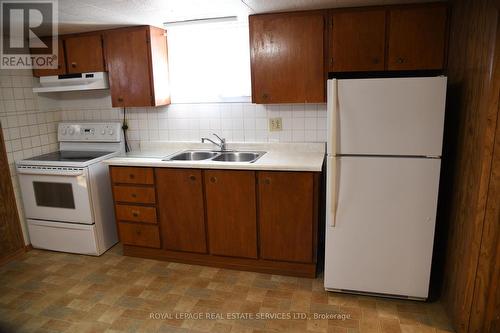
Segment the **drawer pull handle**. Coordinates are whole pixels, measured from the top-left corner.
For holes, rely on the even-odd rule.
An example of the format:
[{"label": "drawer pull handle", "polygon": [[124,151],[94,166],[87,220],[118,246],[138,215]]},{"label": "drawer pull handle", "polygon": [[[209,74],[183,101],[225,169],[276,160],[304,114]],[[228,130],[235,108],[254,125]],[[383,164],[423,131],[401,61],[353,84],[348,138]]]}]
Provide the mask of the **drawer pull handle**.
[{"label": "drawer pull handle", "polygon": [[193,175],[190,175],[189,178],[191,181],[195,181],[196,179],[197,178]]},{"label": "drawer pull handle", "polygon": [[271,183],[271,179],[269,178],[265,178],[264,183],[266,184],[270,184]]},{"label": "drawer pull handle", "polygon": [[132,214],[134,217],[138,217],[140,213],[137,211],[133,211]]},{"label": "drawer pull handle", "polygon": [[215,177],[211,177],[210,180],[211,183],[217,183],[217,178]]},{"label": "drawer pull handle", "polygon": [[72,68],[76,68],[77,67],[77,63],[76,62],[72,62],[71,64]]},{"label": "drawer pull handle", "polygon": [[139,235],[141,235],[142,232],[140,230],[136,230],[136,234]]},{"label": "drawer pull handle", "polygon": [[397,59],[397,63],[400,64],[404,63],[405,61],[405,59],[401,57],[398,57]]},{"label": "drawer pull handle", "polygon": [[137,194],[135,193],[133,193],[131,194],[132,198],[137,198]]},{"label": "drawer pull handle", "polygon": [[117,100],[119,101],[117,102],[123,102],[123,98],[121,97],[120,96]]},{"label": "drawer pull handle", "polygon": [[133,174],[129,174],[129,178],[132,179],[136,178],[135,177],[135,175]]}]

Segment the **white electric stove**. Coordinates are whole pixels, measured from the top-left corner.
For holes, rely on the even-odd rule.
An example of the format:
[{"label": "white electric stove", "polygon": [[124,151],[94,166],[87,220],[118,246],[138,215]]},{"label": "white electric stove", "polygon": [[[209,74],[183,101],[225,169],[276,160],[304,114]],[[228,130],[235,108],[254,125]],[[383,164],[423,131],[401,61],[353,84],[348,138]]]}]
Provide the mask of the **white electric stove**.
[{"label": "white electric stove", "polygon": [[31,243],[34,248],[92,255],[99,255],[118,242],[113,206],[111,188],[108,167],[101,161],[122,153],[124,149],[120,123],[89,123],[59,123],[58,130],[59,151],[29,158],[17,162],[17,171]]}]

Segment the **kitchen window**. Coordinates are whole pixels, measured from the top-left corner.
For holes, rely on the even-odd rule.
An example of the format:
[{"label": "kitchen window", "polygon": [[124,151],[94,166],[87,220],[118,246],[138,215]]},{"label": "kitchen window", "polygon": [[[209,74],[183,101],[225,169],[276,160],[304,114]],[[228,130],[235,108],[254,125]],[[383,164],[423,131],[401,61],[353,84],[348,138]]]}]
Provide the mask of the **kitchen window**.
[{"label": "kitchen window", "polygon": [[195,21],[187,23],[175,23],[171,25],[167,25],[171,97],[172,103],[240,102],[251,102],[250,58],[248,24],[247,19],[236,19],[228,21]]}]

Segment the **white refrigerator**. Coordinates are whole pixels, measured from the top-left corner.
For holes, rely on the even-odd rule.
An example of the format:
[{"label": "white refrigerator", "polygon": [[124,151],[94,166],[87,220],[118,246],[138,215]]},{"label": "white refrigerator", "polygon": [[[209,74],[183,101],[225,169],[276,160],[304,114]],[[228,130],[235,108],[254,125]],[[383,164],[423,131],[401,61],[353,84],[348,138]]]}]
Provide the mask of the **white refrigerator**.
[{"label": "white refrigerator", "polygon": [[324,282],[326,290],[416,299],[426,299],[428,295],[436,215],[442,146],[446,88],[446,76],[432,77],[378,78],[356,79],[328,79],[328,127],[327,160],[325,271]]}]

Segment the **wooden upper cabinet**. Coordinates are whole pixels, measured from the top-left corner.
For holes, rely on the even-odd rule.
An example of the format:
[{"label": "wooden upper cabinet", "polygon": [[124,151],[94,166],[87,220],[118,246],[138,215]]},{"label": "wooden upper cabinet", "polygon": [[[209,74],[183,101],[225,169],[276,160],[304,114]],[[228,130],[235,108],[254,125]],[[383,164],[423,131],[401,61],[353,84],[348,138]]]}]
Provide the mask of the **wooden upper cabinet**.
[{"label": "wooden upper cabinet", "polygon": [[263,259],[298,262],[314,262],[314,249],[317,219],[316,213],[315,191],[314,180],[315,174],[308,172],[258,172],[258,186],[260,255]]},{"label": "wooden upper cabinet", "polygon": [[100,34],[88,35],[79,35],[64,37],[64,42],[66,54],[67,69],[67,73],[101,72],[105,70],[102,42],[102,35]]},{"label": "wooden upper cabinet", "polygon": [[276,103],[321,103],[326,101],[325,90],[324,43],[325,16],[323,11],[312,11],[310,12],[282,13],[276,14],[253,15],[249,16],[252,82],[252,102],[265,104]]},{"label": "wooden upper cabinet", "polygon": [[444,67],[446,36],[447,7],[446,4],[434,4],[425,6],[391,9],[389,13],[388,60],[388,70],[438,70]]},{"label": "wooden upper cabinet", "polygon": [[380,10],[349,10],[332,11],[330,17],[330,33],[329,46],[330,52],[329,67],[329,71],[335,72],[356,71],[379,71],[384,70],[386,15],[386,11],[382,9]]},{"label": "wooden upper cabinet", "polygon": [[251,171],[207,170],[204,173],[207,221],[209,245],[210,254],[227,256],[251,258],[257,258],[257,232],[256,209],[255,182],[255,172]]},{"label": "wooden upper cabinet", "polygon": [[112,101],[113,107],[133,107],[165,105],[170,103],[170,94],[168,80],[167,43],[164,30],[159,28],[144,26],[125,28],[105,31],[105,52],[109,77]]},{"label": "wooden upper cabinet", "polygon": [[[61,75],[66,73],[65,53],[63,43],[61,39],[58,39],[58,65],[56,69],[33,69],[33,76],[37,77],[44,76]],[[44,37],[40,39],[46,44],[52,42],[52,37]],[[30,49],[31,54],[38,54],[39,52]]]},{"label": "wooden upper cabinet", "polygon": [[201,170],[193,169],[182,169],[156,168],[155,173],[159,215],[163,245],[164,248],[171,250],[205,253],[207,252],[204,214],[203,182]]}]

